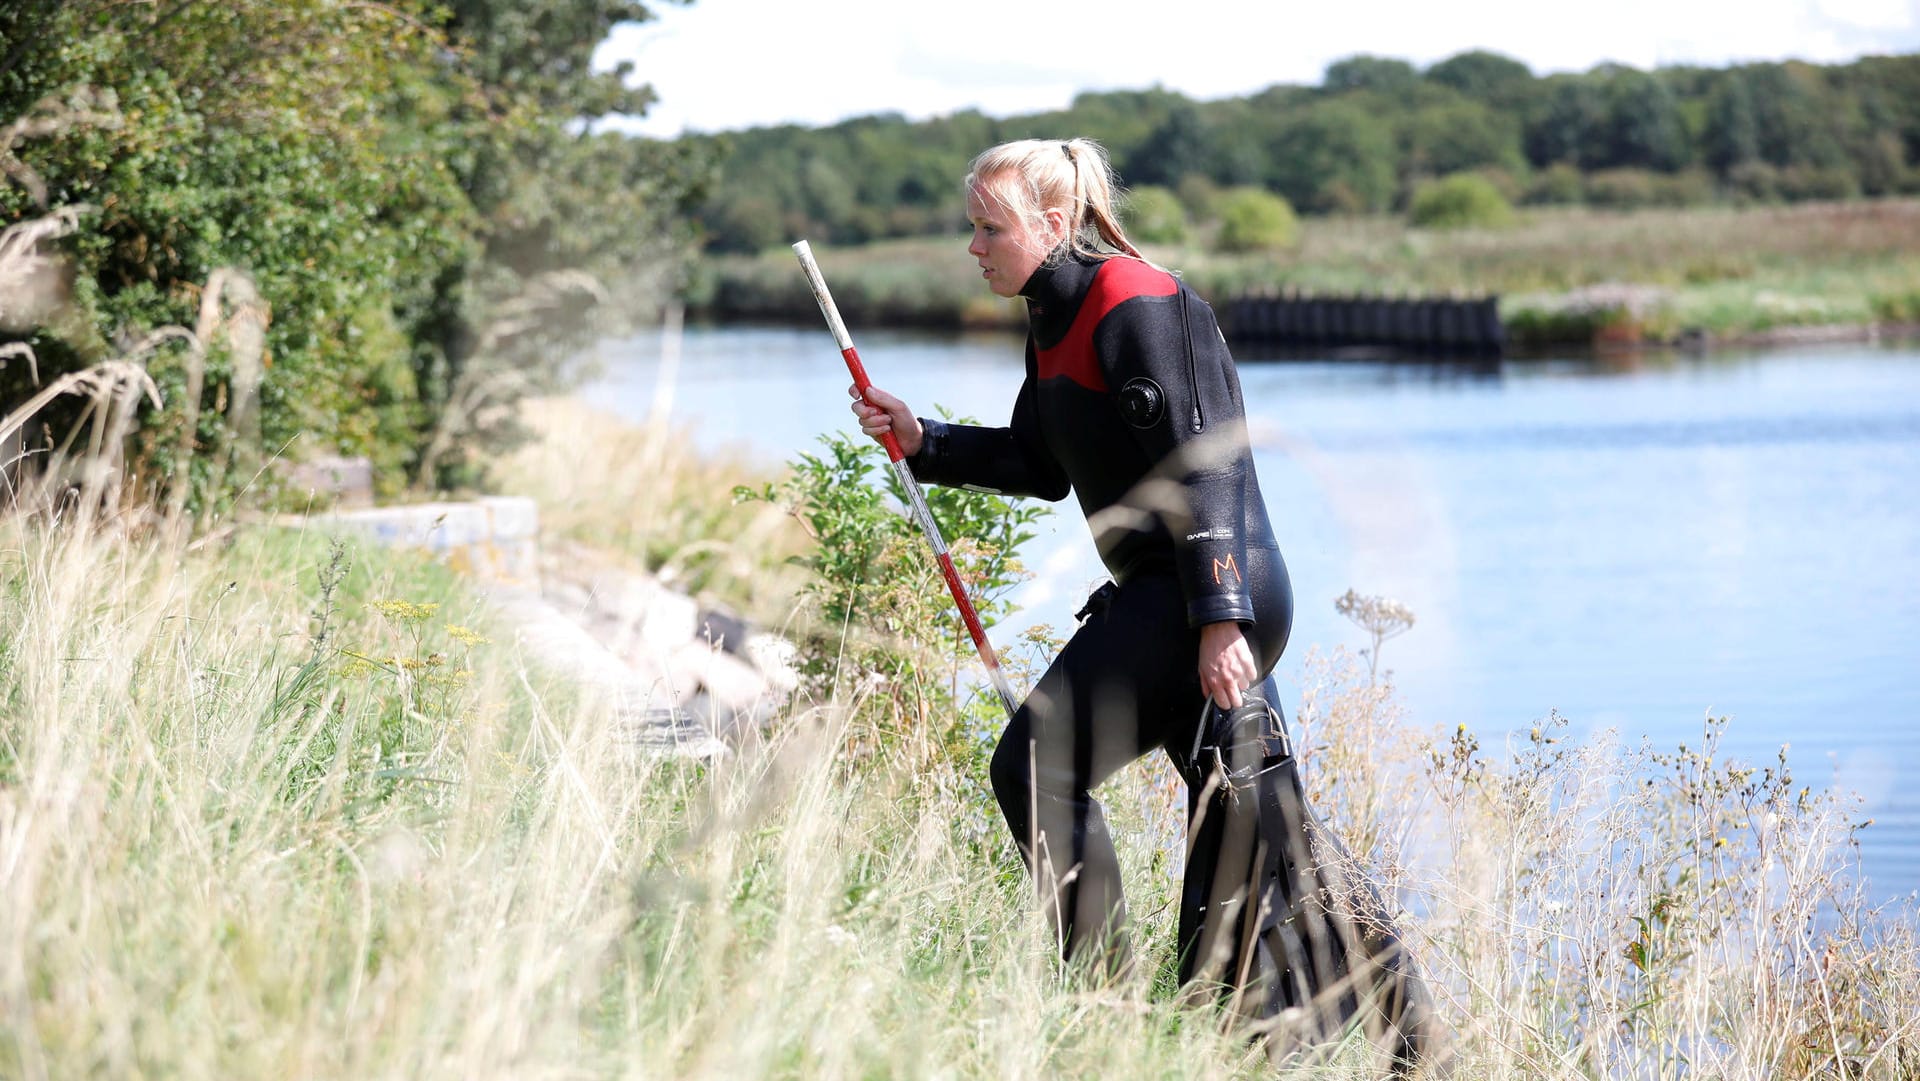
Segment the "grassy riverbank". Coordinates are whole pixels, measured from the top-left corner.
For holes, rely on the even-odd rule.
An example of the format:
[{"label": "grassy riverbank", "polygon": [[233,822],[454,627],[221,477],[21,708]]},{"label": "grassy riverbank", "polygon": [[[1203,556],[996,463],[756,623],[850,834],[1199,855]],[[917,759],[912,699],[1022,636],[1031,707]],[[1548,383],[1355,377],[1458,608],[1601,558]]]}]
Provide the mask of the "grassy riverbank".
[{"label": "grassy riverbank", "polygon": [[[1150,248],[1153,259],[1179,270],[1214,302],[1250,289],[1290,287],[1316,292],[1397,294],[1498,293],[1511,336],[1520,343],[1740,340],[1788,328],[1920,324],[1920,199],[1794,205],[1621,211],[1547,207],[1525,212],[1511,229],[1443,231],[1415,229],[1393,216],[1303,219],[1298,248],[1280,255],[1224,256],[1197,248]],[[983,290],[961,239],[890,242],[846,250],[817,250],[842,311],[854,325],[1020,326],[1020,311]],[[813,300],[785,248],[755,256],[713,259],[695,289],[695,305],[722,319],[817,321]]]},{"label": "grassy riverbank", "polygon": [[[1176,793],[1158,762],[1125,773],[1104,792],[1126,865],[1146,976],[1121,987],[1091,988],[1060,978],[983,783],[985,741],[922,715],[877,716],[899,689],[848,671],[839,697],[796,701],[762,737],[711,763],[650,757],[632,750],[607,709],[527,662],[466,582],[421,559],[259,526],[195,546],[83,523],[0,518],[0,677],[0,1076],[468,1078],[1271,1077],[1276,1071],[1210,1009],[1177,1007],[1167,986],[1180,843]],[[1913,912],[1870,911],[1852,885],[1849,805],[1789,777],[1782,762],[1754,770],[1716,757],[1713,735],[1681,752],[1574,742],[1551,720],[1512,748],[1480,747],[1469,731],[1428,732],[1349,656],[1310,664],[1305,699],[1291,704],[1317,805],[1379,873],[1436,988],[1464,1078],[1911,1077],[1920,1067],[1920,949]],[[567,533],[620,528],[634,494],[611,485],[595,507],[588,459],[547,492],[577,501]],[[697,524],[719,509],[686,495],[652,505],[653,517]],[[664,492],[707,492],[685,462],[654,467]],[[539,426],[553,437],[589,431],[574,407],[554,404]],[[1281,1077],[1361,1076],[1300,1062]]]}]

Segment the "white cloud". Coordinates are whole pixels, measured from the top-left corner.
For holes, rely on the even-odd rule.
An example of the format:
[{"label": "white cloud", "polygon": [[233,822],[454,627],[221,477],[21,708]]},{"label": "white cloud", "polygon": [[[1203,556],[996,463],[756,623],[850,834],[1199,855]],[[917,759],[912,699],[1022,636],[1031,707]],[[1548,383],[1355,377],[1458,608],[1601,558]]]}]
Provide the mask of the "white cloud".
[{"label": "white cloud", "polygon": [[619,27],[599,52],[600,63],[631,59],[639,79],[653,84],[661,100],[648,117],[619,126],[659,136],[787,122],[818,125],[857,115],[894,110],[916,118],[972,108],[1003,116],[1065,107],[1078,90],[1164,86],[1203,99],[1249,93],[1277,82],[1315,84],[1331,61],[1363,51],[1426,64],[1467,49],[1484,48],[1516,57],[1540,73],[1586,69],[1606,60],[1644,67],[1792,58],[1834,63],[1867,53],[1920,51],[1920,0],[1616,0],[1608,5],[1543,4],[1533,0],[1462,0],[1446,5],[1390,0],[1260,3],[1245,0],[1111,0],[1095,7],[995,0],[949,3],[932,0],[698,0],[690,7],[661,7],[656,22]]},{"label": "white cloud", "polygon": [[1920,6],[1911,0],[1820,0],[1814,6],[1827,19],[1865,29],[1896,31],[1913,29],[1920,20]]}]

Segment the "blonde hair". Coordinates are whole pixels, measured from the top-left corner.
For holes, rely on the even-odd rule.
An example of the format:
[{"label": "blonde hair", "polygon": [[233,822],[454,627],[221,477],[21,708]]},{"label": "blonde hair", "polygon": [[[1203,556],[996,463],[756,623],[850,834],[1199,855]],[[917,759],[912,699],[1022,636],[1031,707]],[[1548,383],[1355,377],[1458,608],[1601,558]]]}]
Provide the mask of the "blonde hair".
[{"label": "blonde hair", "polygon": [[1127,238],[1116,215],[1116,184],[1105,150],[1093,140],[1078,138],[1064,140],[1027,139],[1003,143],[981,153],[971,162],[964,186],[988,189],[1015,216],[1031,227],[1040,226],[1045,211],[1057,208],[1067,214],[1069,249],[1076,254],[1103,259],[1116,251],[1145,260],[1135,245]]}]

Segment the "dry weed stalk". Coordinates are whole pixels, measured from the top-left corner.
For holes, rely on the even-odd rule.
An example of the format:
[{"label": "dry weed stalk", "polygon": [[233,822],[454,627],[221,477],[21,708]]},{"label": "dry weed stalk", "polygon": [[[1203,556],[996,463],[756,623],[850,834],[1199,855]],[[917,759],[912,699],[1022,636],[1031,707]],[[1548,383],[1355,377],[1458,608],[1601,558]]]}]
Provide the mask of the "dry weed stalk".
[{"label": "dry weed stalk", "polygon": [[1459,1069],[1469,1076],[1571,1078],[1807,1078],[1828,1076],[1905,1079],[1920,1059],[1920,1023],[1906,1006],[1920,995],[1920,953],[1907,918],[1870,908],[1859,881],[1851,800],[1795,783],[1784,757],[1766,768],[1728,760],[1719,747],[1727,722],[1709,721],[1701,744],[1670,752],[1618,746],[1608,734],[1578,741],[1555,715],[1490,754],[1464,725],[1436,739],[1398,726],[1390,694],[1351,658],[1314,661],[1300,720],[1315,803],[1385,875],[1408,909],[1408,939],[1458,1027]]},{"label": "dry weed stalk", "polygon": [[57,319],[65,309],[68,291],[66,260],[49,253],[48,244],[77,230],[79,217],[93,208],[82,204],[64,206],[39,217],[23,220],[0,231],[0,329],[19,331],[45,325]]},{"label": "dry weed stalk", "polygon": [[174,454],[174,474],[169,485],[167,518],[179,522],[192,489],[190,462],[198,445],[198,431],[207,357],[224,336],[230,368],[226,409],[230,438],[222,444],[211,471],[222,478],[238,459],[243,467],[261,454],[260,422],[255,410],[265,370],[266,334],[272,311],[249,275],[233,267],[216,268],[202,290],[195,328],[186,338],[189,345],[182,409],[181,433]]},{"label": "dry weed stalk", "polygon": [[157,386],[140,363],[123,359],[104,361],[92,367],[60,376],[0,420],[0,443],[10,439],[51,402],[65,394],[78,394],[90,398],[88,412],[96,418],[91,448],[97,454],[112,447],[105,434],[109,428],[117,428],[116,407],[124,415],[124,404],[128,398],[146,397],[157,409],[161,403]]},{"label": "dry weed stalk", "polygon": [[[188,381],[183,403],[185,414],[168,497],[169,519],[177,519],[191,488],[188,467],[194,450],[207,354],[218,335],[225,334],[233,369],[228,415],[247,446],[259,442],[253,408],[263,373],[268,309],[248,276],[230,267],[213,272],[203,293],[197,328],[160,327],[124,346],[116,358],[60,377],[0,419],[0,447],[10,448],[0,467],[11,478],[26,452],[21,448],[24,427],[53,401],[71,393],[90,398],[75,424],[75,435],[92,418],[86,453],[74,467],[83,483],[105,486],[104,505],[118,504],[123,446],[137,424],[136,405],[142,396],[160,409],[159,389],[144,369],[148,357],[165,345],[186,345]],[[75,232],[85,205],[70,205],[0,231],[0,306],[0,326],[21,330],[58,324],[67,317],[65,261],[46,252],[47,243]],[[0,363],[18,357],[33,366],[32,381],[39,384],[36,354],[27,342],[0,344]],[[254,434],[250,444],[243,437],[250,428]],[[222,300],[231,312],[222,318]]]},{"label": "dry weed stalk", "polygon": [[1361,595],[1350,589],[1335,601],[1336,610],[1367,632],[1371,638],[1371,647],[1364,653],[1368,658],[1370,679],[1377,680],[1379,655],[1384,642],[1400,635],[1411,629],[1415,622],[1415,615],[1406,605],[1386,597]]}]

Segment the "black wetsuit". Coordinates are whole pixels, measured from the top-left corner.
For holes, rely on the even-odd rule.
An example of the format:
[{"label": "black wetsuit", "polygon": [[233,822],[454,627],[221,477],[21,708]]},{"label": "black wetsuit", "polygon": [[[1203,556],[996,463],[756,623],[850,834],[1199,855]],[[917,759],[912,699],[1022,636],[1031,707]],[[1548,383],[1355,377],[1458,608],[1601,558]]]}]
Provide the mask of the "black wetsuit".
[{"label": "black wetsuit", "polygon": [[[1016,713],[993,755],[990,773],[997,800],[1036,878],[1068,957],[1125,964],[1124,907],[1116,852],[1092,788],[1154,747],[1164,748],[1189,784],[1189,853],[1179,917],[1179,978],[1217,988],[1236,1010],[1268,1022],[1254,1030],[1324,1043],[1357,1025],[1402,1074],[1433,1062],[1432,1004],[1376,893],[1309,808],[1270,674],[1287,643],[1292,617],[1291,586],[1256,482],[1237,373],[1210,308],[1175,278],[1136,259],[1071,259],[1038,270],[1023,289],[1031,312],[1025,378],[1008,427],[957,425],[922,419],[926,439],[911,464],[920,479],[1056,500],[1076,493],[1114,583],[1093,596],[1080,627]],[[1241,711],[1208,710],[1197,674],[1200,627],[1220,620],[1240,623],[1262,678]]]},{"label": "black wetsuit", "polygon": [[1017,842],[1048,893],[1067,954],[1115,943],[1125,916],[1117,861],[1100,806],[1088,791],[1154,747],[1165,748],[1190,779],[1195,733],[1206,701],[1197,676],[1200,626],[1217,621],[1238,621],[1265,679],[1286,646],[1292,619],[1291,586],[1254,476],[1238,376],[1210,308],[1177,279],[1134,258],[1068,259],[1037,271],[1023,289],[1031,312],[1025,378],[1006,428],[950,424],[924,419],[925,443],[910,463],[921,480],[1055,500],[1076,493],[1116,587],[1097,597],[1081,626],[1014,716],[992,759],[994,791]]}]

